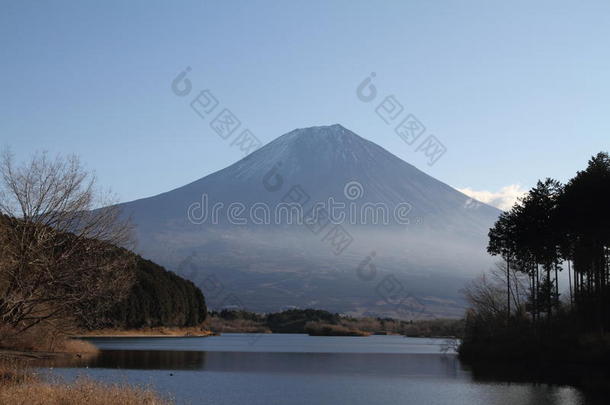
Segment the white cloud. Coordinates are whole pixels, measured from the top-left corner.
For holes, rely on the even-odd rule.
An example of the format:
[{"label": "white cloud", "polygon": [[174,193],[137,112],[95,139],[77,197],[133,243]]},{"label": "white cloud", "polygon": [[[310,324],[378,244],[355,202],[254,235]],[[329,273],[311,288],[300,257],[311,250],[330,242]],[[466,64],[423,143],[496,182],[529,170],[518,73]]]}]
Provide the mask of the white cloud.
[{"label": "white cloud", "polygon": [[516,203],[518,198],[522,197],[527,191],[517,184],[515,184],[502,187],[498,192],[486,191],[478,191],[467,187],[465,188],[458,188],[459,191],[472,198],[503,210],[508,210]]}]

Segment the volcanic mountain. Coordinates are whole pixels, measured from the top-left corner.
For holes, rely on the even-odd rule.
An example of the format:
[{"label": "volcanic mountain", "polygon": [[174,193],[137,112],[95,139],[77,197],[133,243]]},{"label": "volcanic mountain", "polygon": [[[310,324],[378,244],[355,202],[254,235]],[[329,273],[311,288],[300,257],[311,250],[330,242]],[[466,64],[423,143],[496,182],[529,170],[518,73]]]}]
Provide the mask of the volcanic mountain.
[{"label": "volcanic mountain", "polygon": [[501,211],[474,200],[419,170],[377,145],[339,125],[294,129],[230,166],[184,186],[156,196],[122,204],[123,213],[131,216],[137,227],[139,253],[191,279],[202,287],[211,308],[238,307],[256,311],[276,311],[288,307],[317,308],[350,314],[412,319],[417,317],[461,316],[464,304],[459,292],[467,279],[489,267],[493,261],[485,252],[487,232]]}]

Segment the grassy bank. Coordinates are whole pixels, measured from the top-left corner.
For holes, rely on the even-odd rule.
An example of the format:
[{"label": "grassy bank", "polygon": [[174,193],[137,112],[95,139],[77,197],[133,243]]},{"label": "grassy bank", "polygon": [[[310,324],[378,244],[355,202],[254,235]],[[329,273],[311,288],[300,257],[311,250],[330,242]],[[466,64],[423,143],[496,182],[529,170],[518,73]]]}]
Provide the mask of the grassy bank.
[{"label": "grassy bank", "polygon": [[93,344],[85,341],[71,338],[68,334],[58,331],[53,328],[41,326],[31,328],[24,332],[17,333],[15,329],[5,326],[0,329],[0,360],[9,358],[12,359],[18,358],[27,359],[44,358],[66,356],[76,356],[81,357],[98,355],[99,351]]},{"label": "grassy bank", "polygon": [[124,384],[104,384],[87,379],[81,378],[69,383],[58,381],[44,381],[39,376],[28,369],[27,363],[15,360],[0,360],[0,404],[31,405],[139,405],[143,404],[152,405],[171,405],[172,401],[161,396],[148,388]]},{"label": "grassy bank", "polygon": [[205,337],[214,335],[215,333],[207,329],[200,327],[154,327],[150,328],[120,329],[111,328],[92,330],[83,330],[74,332],[72,336],[77,338],[80,337]]},{"label": "grassy bank", "polygon": [[61,334],[45,328],[34,328],[15,336],[14,331],[3,327],[0,339],[0,404],[33,405],[43,404],[58,405],[78,405],[82,404],[93,405],[133,405],[137,404],[160,405],[171,404],[172,402],[160,396],[150,389],[126,384],[104,384],[82,378],[72,382],[65,382],[49,378],[44,379],[33,371],[32,367],[40,360],[82,359],[98,355],[99,351],[95,346],[88,342],[71,338],[65,334]]}]

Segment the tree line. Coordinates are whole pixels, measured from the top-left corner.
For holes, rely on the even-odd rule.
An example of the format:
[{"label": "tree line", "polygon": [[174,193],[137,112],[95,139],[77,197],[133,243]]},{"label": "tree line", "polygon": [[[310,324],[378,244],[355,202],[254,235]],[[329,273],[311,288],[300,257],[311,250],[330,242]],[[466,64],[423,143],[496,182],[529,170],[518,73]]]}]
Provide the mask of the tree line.
[{"label": "tree line", "polygon": [[[527,310],[535,321],[551,317],[560,305],[559,272],[567,269],[569,284],[569,301],[583,317],[583,326],[605,330],[609,327],[610,235],[610,220],[607,211],[610,206],[610,159],[607,153],[600,153],[590,159],[587,167],[564,185],[558,181],[550,178],[538,182],[536,186],[508,212],[503,212],[489,234],[488,252],[503,258],[508,268],[513,268],[528,277],[530,286],[530,297],[525,308],[515,307],[515,311]],[[512,292],[510,280],[510,270],[507,274],[507,312],[511,313]]]},{"label": "tree line", "polygon": [[463,320],[453,319],[437,319],[421,320],[415,322],[389,318],[373,317],[355,317],[317,309],[299,309],[295,308],[273,313],[262,314],[241,310],[224,309],[220,311],[211,311],[206,325],[215,332],[268,333],[302,333],[314,335],[348,335],[359,336],[371,334],[400,334],[408,336],[446,336],[461,336],[463,332]]},{"label": "tree line", "polygon": [[[608,153],[600,152],[589,160],[588,165],[565,184],[551,178],[542,179],[508,211],[502,213],[489,232],[488,253],[503,258],[497,269],[468,286],[465,293],[472,306],[467,316],[466,344],[485,336],[493,341],[496,336],[505,337],[515,331],[522,333],[518,338],[529,336],[538,339],[544,334],[555,333],[551,340],[566,335],[568,328],[573,334],[604,333],[610,328],[610,217],[607,211],[610,206],[610,158]],[[565,291],[560,290],[559,280],[561,272],[567,272],[567,287]]]},{"label": "tree line", "polygon": [[99,328],[116,328],[120,329],[163,326],[174,327],[196,326],[204,322],[207,315],[207,308],[204,296],[199,288],[190,281],[182,278],[176,274],[151,261],[136,256],[134,262],[135,281],[126,297],[101,314],[94,318],[85,317],[82,321],[82,325],[92,329]]}]

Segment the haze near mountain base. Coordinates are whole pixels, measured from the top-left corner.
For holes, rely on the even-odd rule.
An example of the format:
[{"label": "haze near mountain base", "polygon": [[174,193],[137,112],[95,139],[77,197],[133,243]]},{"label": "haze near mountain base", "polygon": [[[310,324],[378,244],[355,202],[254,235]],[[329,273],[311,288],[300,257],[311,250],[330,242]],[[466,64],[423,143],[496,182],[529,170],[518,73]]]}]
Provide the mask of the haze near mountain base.
[{"label": "haze near mountain base", "polygon": [[297,129],[281,136],[233,165],[179,188],[156,196],[122,204],[125,215],[131,215],[137,227],[140,254],[192,280],[201,287],[211,308],[239,307],[250,310],[268,312],[292,307],[324,309],[349,314],[409,319],[463,315],[463,301],[459,291],[467,279],[491,266],[492,260],[485,251],[488,231],[501,211],[474,200],[419,170],[386,150],[339,125]]}]

